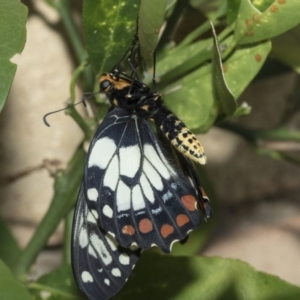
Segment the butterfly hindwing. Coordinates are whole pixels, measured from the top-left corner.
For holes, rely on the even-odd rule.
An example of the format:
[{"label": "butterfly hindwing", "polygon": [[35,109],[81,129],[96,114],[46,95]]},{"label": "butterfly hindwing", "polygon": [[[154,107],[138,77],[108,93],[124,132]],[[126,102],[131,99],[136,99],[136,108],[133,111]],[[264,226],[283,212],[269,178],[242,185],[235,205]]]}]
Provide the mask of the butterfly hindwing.
[{"label": "butterfly hindwing", "polygon": [[197,193],[189,180],[185,178],[181,172],[176,169],[171,159],[164,151],[148,122],[142,118],[138,118],[136,114],[128,114],[124,109],[114,108],[106,117],[99,127],[91,143],[86,165],[84,181],[86,188],[86,196],[89,209],[97,215],[99,226],[114,237],[125,248],[135,245],[143,249],[156,245],[166,252],[170,251],[171,246],[174,241],[184,239],[190,231],[198,227],[200,223],[200,218],[197,208]]},{"label": "butterfly hindwing", "polygon": [[121,247],[112,236],[102,230],[98,227],[97,220],[95,213],[89,210],[86,201],[83,185],[82,184],[79,194],[74,217],[72,243],[72,264],[74,276],[79,287],[91,300],[105,300],[111,297],[119,291],[124,285],[133,268],[139,257],[140,249],[134,251]]}]

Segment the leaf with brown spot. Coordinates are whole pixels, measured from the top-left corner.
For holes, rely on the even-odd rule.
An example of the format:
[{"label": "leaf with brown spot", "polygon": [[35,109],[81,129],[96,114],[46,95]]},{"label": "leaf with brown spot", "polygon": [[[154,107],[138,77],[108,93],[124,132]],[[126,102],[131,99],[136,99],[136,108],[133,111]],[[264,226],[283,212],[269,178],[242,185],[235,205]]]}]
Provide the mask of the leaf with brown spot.
[{"label": "leaf with brown spot", "polygon": [[[276,36],[294,27],[300,23],[299,10],[300,12],[300,1],[296,0],[282,1],[275,1],[267,8],[265,4],[256,7],[248,0],[246,1],[241,1],[241,3],[235,25],[235,30],[234,39],[239,44],[243,44],[252,43],[268,39]],[[252,20],[253,25],[249,27],[246,23],[246,20]],[[260,12],[259,8],[264,10]]]}]

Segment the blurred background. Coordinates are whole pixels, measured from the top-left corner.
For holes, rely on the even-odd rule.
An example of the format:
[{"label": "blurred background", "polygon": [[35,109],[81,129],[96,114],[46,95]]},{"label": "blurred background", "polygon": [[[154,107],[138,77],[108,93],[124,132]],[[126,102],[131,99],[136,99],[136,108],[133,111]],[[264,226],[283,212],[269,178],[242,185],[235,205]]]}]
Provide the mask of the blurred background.
[{"label": "blurred background", "polygon": [[[64,107],[69,94],[69,83],[76,64],[73,53],[57,12],[41,0],[21,1],[29,7],[29,18],[27,24],[27,41],[23,52],[12,59],[18,66],[13,85],[6,105],[0,117],[1,146],[0,151],[0,215],[7,222],[22,248],[28,243],[37,225],[41,220],[47,209],[53,194],[53,182],[51,171],[67,163],[83,138],[83,134],[74,121],[62,112],[49,117],[50,128],[46,127],[42,120],[44,114]],[[295,142],[270,142],[255,146],[245,139],[245,134],[236,134],[232,128],[213,127],[208,133],[198,136],[208,155],[208,162],[205,168],[205,181],[208,181],[216,210],[214,216],[215,227],[201,254],[208,256],[218,256],[236,258],[248,262],[257,269],[276,275],[294,284],[300,285],[300,269],[298,265],[300,258],[300,170],[297,161],[300,144]],[[245,126],[249,129],[272,129],[281,121],[284,111],[288,110],[293,101],[300,102],[299,83],[299,74],[270,58],[265,67],[240,97],[239,103],[245,102],[252,107],[252,114],[234,120],[231,124]],[[45,250],[39,256],[32,272],[34,277],[61,265],[62,224],[60,225],[49,241]],[[289,126],[295,129],[299,128],[299,114],[295,108]],[[293,155],[285,159],[272,156],[273,149]],[[80,3],[74,9],[74,20],[80,23]],[[179,41],[185,34],[184,31],[190,29],[182,26],[176,37]],[[194,14],[201,16],[200,12],[191,8],[187,18]],[[85,91],[78,91],[79,95]]]}]

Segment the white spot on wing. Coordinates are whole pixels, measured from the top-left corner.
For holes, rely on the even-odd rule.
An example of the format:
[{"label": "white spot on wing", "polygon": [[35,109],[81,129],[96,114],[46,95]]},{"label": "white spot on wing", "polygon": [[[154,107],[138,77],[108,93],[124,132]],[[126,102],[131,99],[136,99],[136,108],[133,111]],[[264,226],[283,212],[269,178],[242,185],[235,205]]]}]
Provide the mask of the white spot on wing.
[{"label": "white spot on wing", "polygon": [[88,282],[92,282],[94,281],[92,275],[87,271],[83,271],[81,274],[81,278],[83,282],[87,283]]},{"label": "white spot on wing", "polygon": [[115,238],[115,234],[112,232],[108,231],[108,235],[113,236],[111,237]]},{"label": "white spot on wing", "polygon": [[90,154],[88,162],[88,167],[94,166],[98,166],[100,169],[104,169],[107,167],[108,163],[114,154],[115,151],[117,147],[113,140],[107,137],[106,137],[99,139],[94,145]]},{"label": "white spot on wing", "polygon": [[174,243],[179,241],[180,240],[176,239],[172,241],[170,245],[170,251],[171,251],[174,244]]},{"label": "white spot on wing", "polygon": [[154,203],[155,200],[153,191],[149,182],[144,174],[143,173],[140,179],[140,182],[142,189],[143,192],[146,196],[148,200],[152,203]]},{"label": "white spot on wing", "polygon": [[97,189],[93,188],[89,189],[87,191],[87,198],[91,201],[97,201],[98,196],[98,192]]},{"label": "white spot on wing", "polygon": [[143,195],[142,194],[141,189],[139,185],[137,185],[133,188],[132,193],[132,202],[133,208],[135,211],[138,210],[145,208],[145,204]]},{"label": "white spot on wing", "polygon": [[173,197],[173,194],[168,190],[162,197],[163,202],[165,203],[165,202]]},{"label": "white spot on wing", "polygon": [[109,286],[110,284],[110,280],[106,278],[104,281],[105,284]]},{"label": "white spot on wing", "polygon": [[189,180],[193,188],[194,187],[195,188],[194,182],[193,181],[191,177],[188,177]]},{"label": "white spot on wing", "polygon": [[156,215],[160,213],[162,211],[162,207],[160,206],[156,209],[152,209],[152,214]]},{"label": "white spot on wing", "polygon": [[103,214],[108,217],[111,218],[112,218],[113,214],[113,210],[107,205],[105,205],[102,210]]},{"label": "white spot on wing", "polygon": [[96,253],[94,249],[90,244],[88,248],[88,253],[95,258],[98,259],[97,253]]},{"label": "white spot on wing", "polygon": [[92,223],[97,224],[98,214],[96,210],[92,210],[88,213],[87,220],[88,222]]},{"label": "white spot on wing", "polygon": [[141,160],[141,156],[140,149],[138,145],[134,145],[134,146],[125,147],[121,147],[119,151],[120,159],[120,174],[128,177],[133,178],[136,174],[140,167]]},{"label": "white spot on wing", "polygon": [[109,265],[112,261],[112,257],[109,252],[104,243],[96,234],[92,234],[90,238],[91,243],[94,249],[100,257],[103,262],[105,265]]},{"label": "white spot on wing", "polygon": [[117,206],[119,213],[120,211],[129,210],[130,208],[130,196],[131,192],[129,187],[123,183],[124,182],[120,180],[117,189],[116,197],[117,199]]},{"label": "white spot on wing", "polygon": [[115,155],[110,163],[111,164],[109,164],[104,177],[103,185],[108,187],[113,191],[115,191],[119,177],[119,162],[118,157],[119,156]]},{"label": "white spot on wing", "polygon": [[85,248],[88,244],[88,236],[86,228],[82,227],[80,231],[79,238],[79,243],[80,247]]},{"label": "white spot on wing", "polygon": [[107,242],[109,245],[112,251],[116,251],[117,249],[118,244],[115,239],[114,239],[109,235],[105,235]]},{"label": "white spot on wing", "polygon": [[121,253],[119,257],[119,262],[124,265],[129,265],[130,261],[130,259],[128,255],[124,252],[125,253]]},{"label": "white spot on wing", "polygon": [[120,277],[121,276],[121,272],[119,268],[113,268],[111,272],[113,276],[114,275],[116,277]]},{"label": "white spot on wing", "polygon": [[147,177],[155,188],[160,191],[163,190],[163,183],[161,179],[161,175],[157,173],[157,172],[148,161],[145,160],[143,166],[143,170]]},{"label": "white spot on wing", "polygon": [[135,215],[138,216],[146,213],[146,211],[144,210],[142,211],[136,212]]},{"label": "white spot on wing", "polygon": [[138,246],[136,242],[132,242],[130,246],[129,247],[130,250],[134,251],[138,249]]},{"label": "white spot on wing", "polygon": [[[145,155],[150,162],[154,165],[157,170],[165,179],[169,179],[170,177],[170,173],[168,169],[166,167],[166,161],[163,162],[152,145],[148,144],[145,144],[144,147],[144,151]],[[168,165],[169,167],[169,164]]]}]

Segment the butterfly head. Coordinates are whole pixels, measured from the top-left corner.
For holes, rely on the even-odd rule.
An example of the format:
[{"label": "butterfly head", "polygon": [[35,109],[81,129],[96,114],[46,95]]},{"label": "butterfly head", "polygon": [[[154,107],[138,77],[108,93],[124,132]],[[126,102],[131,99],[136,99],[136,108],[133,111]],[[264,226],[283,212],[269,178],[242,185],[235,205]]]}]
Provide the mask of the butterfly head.
[{"label": "butterfly head", "polygon": [[109,94],[107,93],[111,93],[113,91],[121,91],[125,89],[130,87],[131,83],[130,81],[123,78],[121,78],[117,76],[112,73],[105,73],[101,75],[99,81],[100,87],[100,91]]}]

